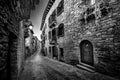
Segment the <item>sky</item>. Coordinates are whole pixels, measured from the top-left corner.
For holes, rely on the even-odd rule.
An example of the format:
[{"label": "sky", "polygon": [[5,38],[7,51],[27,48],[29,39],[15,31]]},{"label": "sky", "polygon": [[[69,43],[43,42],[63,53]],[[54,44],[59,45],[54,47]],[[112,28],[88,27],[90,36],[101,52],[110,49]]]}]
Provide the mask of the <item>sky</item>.
[{"label": "sky", "polygon": [[33,26],[34,35],[38,37],[39,40],[41,40],[40,37],[41,32],[40,29],[42,18],[43,14],[49,0],[40,0],[40,2],[38,6],[37,4],[35,10],[32,10],[30,17],[30,21],[32,21],[32,23],[34,27]]}]

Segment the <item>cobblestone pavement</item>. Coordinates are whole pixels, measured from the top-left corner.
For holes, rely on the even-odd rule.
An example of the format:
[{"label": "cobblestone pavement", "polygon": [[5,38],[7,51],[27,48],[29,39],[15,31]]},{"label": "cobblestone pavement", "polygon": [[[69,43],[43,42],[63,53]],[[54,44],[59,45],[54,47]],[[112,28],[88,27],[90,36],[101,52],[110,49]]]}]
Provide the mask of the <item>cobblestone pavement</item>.
[{"label": "cobblestone pavement", "polygon": [[24,69],[21,76],[21,80],[117,80],[110,77],[100,74],[96,72],[89,72],[85,70],[79,69],[70,65],[64,63],[51,59],[50,59],[46,57],[40,56],[38,53],[40,52],[38,51],[39,52],[29,58],[30,59],[26,60],[26,62],[24,66]]}]

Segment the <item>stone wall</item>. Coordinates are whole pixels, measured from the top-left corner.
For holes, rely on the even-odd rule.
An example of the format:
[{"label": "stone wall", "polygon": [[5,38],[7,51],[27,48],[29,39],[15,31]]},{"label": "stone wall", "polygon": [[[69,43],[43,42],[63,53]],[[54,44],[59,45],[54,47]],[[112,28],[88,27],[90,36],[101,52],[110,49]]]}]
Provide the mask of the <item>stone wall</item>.
[{"label": "stone wall", "polygon": [[[64,11],[61,15],[57,17],[57,20],[58,24],[63,23],[64,23],[65,27],[65,36],[61,38],[58,39],[58,44],[63,46],[62,47],[64,48],[65,62],[70,63],[71,60],[75,60],[79,61],[80,64],[81,62],[80,44],[83,40],[87,40],[91,42],[93,46],[94,65],[97,71],[114,76],[118,76],[118,73],[120,73],[120,63],[119,59],[120,55],[120,44],[119,39],[120,41],[119,32],[120,34],[119,25],[119,21],[120,7],[119,0],[100,0],[93,5],[92,6],[88,5],[86,6],[82,4],[81,3],[79,0],[64,0]],[[90,10],[92,10],[93,8],[93,11],[90,11]]]},{"label": "stone wall", "polygon": [[[64,59],[66,63],[70,63],[83,64],[89,66],[90,66],[96,70],[96,71],[113,76],[119,78],[120,78],[118,74],[120,74],[120,36],[119,38],[120,30],[120,21],[120,1],[118,0],[96,0],[95,4],[90,5],[90,4],[87,3],[90,2],[89,0],[84,0],[88,2],[84,2],[83,0],[64,0],[64,12],[61,12],[63,13],[59,15],[55,15],[55,17],[56,19],[54,28],[50,29],[49,22],[49,18],[52,13],[57,9],[57,7],[61,0],[58,0],[58,3],[56,0],[55,2],[52,6],[46,17],[44,25],[46,25],[47,26],[45,30],[44,30],[45,26],[43,26],[43,30],[42,28],[44,34],[47,35],[47,39],[43,39],[43,43],[44,42],[42,46],[45,48],[47,48],[48,56],[48,58],[51,51],[48,47],[50,47],[49,32],[50,31],[55,28],[59,28],[58,27],[62,22],[64,25],[64,36],[60,37],[56,35],[56,39],[57,39],[55,46],[59,47],[58,48],[58,56],[60,52],[59,48],[63,48],[64,52]],[[88,51],[87,50],[90,50],[90,48],[88,45],[89,49],[84,47],[88,42],[91,47],[92,47],[90,52]],[[83,56],[89,64],[89,60],[90,58],[91,62],[92,65],[87,64],[86,61],[83,61]],[[86,57],[85,54],[85,50],[88,52]],[[83,44],[82,46],[83,42],[85,42],[84,45]]]},{"label": "stone wall", "polygon": [[18,61],[17,58],[17,50],[18,44],[18,40],[17,36],[16,36],[12,33],[10,31],[9,36],[9,46],[8,55],[7,59],[9,60],[7,64],[11,64],[10,65],[8,69],[10,69],[10,74],[8,75],[10,75],[12,80],[16,80],[17,78],[18,71],[17,62]]},{"label": "stone wall", "polygon": [[17,78],[17,71],[18,73],[17,69],[18,71],[17,66],[17,47],[18,43],[17,45],[18,35],[17,37],[18,33],[18,23],[16,18],[12,13],[12,11],[9,4],[8,6],[5,0],[0,2],[1,3],[0,6],[0,29],[1,27],[0,32],[1,32],[0,34],[1,38],[0,39],[1,43],[0,44],[1,44],[0,55],[1,59],[0,60],[3,62],[0,62],[3,65],[0,67],[5,67],[5,69],[1,69],[0,72],[0,73],[2,77],[2,79],[0,80],[13,79],[11,80],[16,80]]},{"label": "stone wall", "polygon": [[1,27],[0,32],[0,37],[1,35],[0,40],[0,46],[1,44],[0,49],[0,64],[1,62],[0,67],[1,65],[0,69],[1,67],[0,71],[1,77],[2,75],[1,80],[7,79],[5,78],[16,80],[17,76],[17,53],[16,55],[17,51],[17,38],[16,33],[14,34],[13,32],[9,32],[11,31],[7,28],[10,26],[8,22],[4,22],[4,18],[1,17],[4,15],[0,15],[1,16],[0,21],[1,19],[0,24],[0,29]]},{"label": "stone wall", "polygon": [[[21,70],[22,70],[23,65],[24,61],[24,33],[23,33],[20,32],[20,28],[21,26],[19,25],[21,20],[30,18],[30,13],[31,9],[35,8],[35,4],[40,0],[29,0],[31,1],[23,0],[0,0],[0,80],[17,80]],[[22,29],[24,29],[23,26],[22,24]],[[22,34],[22,38],[20,35]],[[21,42],[23,43],[20,43]]]},{"label": "stone wall", "polygon": [[6,74],[7,76],[7,70],[6,72],[7,68],[7,60],[8,48],[8,44],[9,42],[8,39],[9,41],[8,36],[9,34],[5,27],[5,25],[1,23],[1,20],[0,23],[0,73],[1,77],[0,78],[1,80],[5,79]]}]

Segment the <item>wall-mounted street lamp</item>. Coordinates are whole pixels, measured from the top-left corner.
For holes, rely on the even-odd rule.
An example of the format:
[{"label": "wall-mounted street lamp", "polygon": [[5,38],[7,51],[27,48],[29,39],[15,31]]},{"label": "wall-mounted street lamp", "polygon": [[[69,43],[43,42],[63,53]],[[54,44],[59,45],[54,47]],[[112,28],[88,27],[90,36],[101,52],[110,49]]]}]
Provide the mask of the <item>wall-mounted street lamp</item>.
[{"label": "wall-mounted street lamp", "polygon": [[33,26],[34,27],[31,23],[28,28],[29,28],[30,33],[34,34],[33,30]]},{"label": "wall-mounted street lamp", "polygon": [[30,25],[29,28],[31,30],[33,30],[33,25]]},{"label": "wall-mounted street lamp", "polygon": [[29,37],[31,33],[34,34],[33,30],[33,26],[31,21],[25,21],[24,24],[25,28],[25,32],[24,35],[25,33],[25,38]]}]

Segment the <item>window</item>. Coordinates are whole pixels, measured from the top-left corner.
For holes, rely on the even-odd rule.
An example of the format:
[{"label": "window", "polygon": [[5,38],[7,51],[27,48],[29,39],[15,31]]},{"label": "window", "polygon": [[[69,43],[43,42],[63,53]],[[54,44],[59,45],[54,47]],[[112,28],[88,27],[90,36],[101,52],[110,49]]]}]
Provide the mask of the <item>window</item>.
[{"label": "window", "polygon": [[56,59],[58,58],[58,48],[56,46],[52,46],[52,50],[53,58]]},{"label": "window", "polygon": [[45,36],[43,36],[43,41],[45,45]]},{"label": "window", "polygon": [[55,27],[52,31],[52,41],[56,41],[56,29]]},{"label": "window", "polygon": [[105,17],[106,16],[110,13],[112,8],[111,9],[109,3],[104,3],[102,2],[99,7],[100,7],[101,17]]},{"label": "window", "polygon": [[62,22],[58,27],[58,37],[63,37],[64,35],[64,24]]},{"label": "window", "polygon": [[25,28],[24,33],[24,38],[30,37],[29,36],[29,29],[27,28]]},{"label": "window", "polygon": [[91,8],[88,7],[86,11],[87,15],[89,15],[95,11],[95,7],[89,7]]},{"label": "window", "polygon": [[54,23],[56,22],[56,11],[55,9],[51,15],[50,14],[49,21],[49,26]]},{"label": "window", "polygon": [[45,34],[45,40],[47,40],[47,34]]},{"label": "window", "polygon": [[96,20],[95,14],[92,14],[86,17],[88,18],[86,20],[88,23]]},{"label": "window", "polygon": [[61,1],[58,6],[57,9],[57,16],[59,16],[64,10],[64,0],[61,0]]},{"label": "window", "polygon": [[54,10],[51,16],[52,21],[56,21],[56,10]]},{"label": "window", "polygon": [[48,27],[51,28],[52,28],[56,26],[56,25],[57,24],[53,23]]},{"label": "window", "polygon": [[64,57],[64,52],[63,48],[59,48],[60,50],[60,57]]},{"label": "window", "polygon": [[59,60],[63,62],[64,62],[64,49],[63,48],[59,48],[59,52],[60,50],[59,55]]},{"label": "window", "polygon": [[85,5],[90,5],[90,0],[82,0],[82,4]]},{"label": "window", "polygon": [[85,20],[86,22],[85,18],[81,18],[83,19],[79,19],[81,25],[85,25]]},{"label": "window", "polygon": [[43,56],[47,56],[48,52],[47,54],[47,48],[45,48],[45,55]]},{"label": "window", "polygon": [[52,33],[53,32],[49,31],[49,40],[53,39],[52,38]]},{"label": "window", "polygon": [[49,53],[51,56],[52,50],[51,51],[52,47],[50,45],[49,47]]},{"label": "window", "polygon": [[101,15],[104,16],[102,17],[107,16],[108,12],[106,8],[102,8],[104,9],[101,9]]}]

